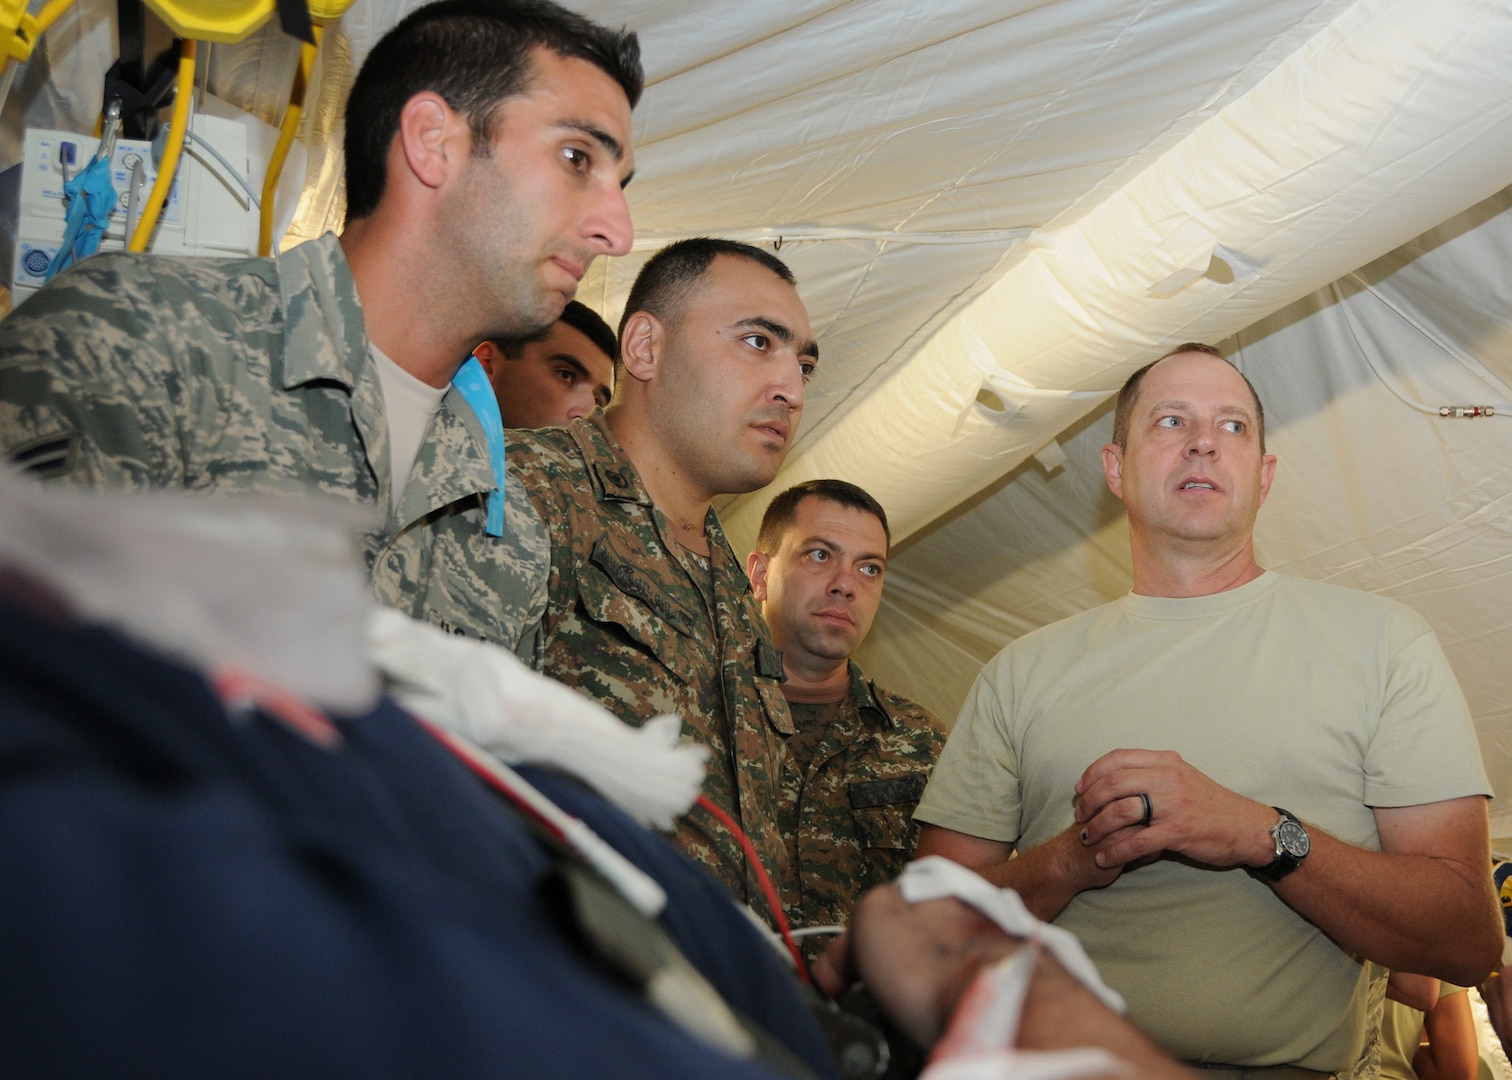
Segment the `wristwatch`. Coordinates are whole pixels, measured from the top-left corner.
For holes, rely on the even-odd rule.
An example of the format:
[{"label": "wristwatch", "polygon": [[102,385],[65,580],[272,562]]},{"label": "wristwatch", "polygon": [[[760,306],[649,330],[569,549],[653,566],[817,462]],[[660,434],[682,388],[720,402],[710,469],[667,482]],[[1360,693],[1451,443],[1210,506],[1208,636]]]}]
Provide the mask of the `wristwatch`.
[{"label": "wristwatch", "polygon": [[1271,830],[1274,846],[1274,861],[1265,866],[1249,868],[1254,875],[1270,882],[1277,882],[1298,868],[1310,850],[1310,838],[1304,826],[1295,815],[1281,807],[1273,807],[1282,816]]}]

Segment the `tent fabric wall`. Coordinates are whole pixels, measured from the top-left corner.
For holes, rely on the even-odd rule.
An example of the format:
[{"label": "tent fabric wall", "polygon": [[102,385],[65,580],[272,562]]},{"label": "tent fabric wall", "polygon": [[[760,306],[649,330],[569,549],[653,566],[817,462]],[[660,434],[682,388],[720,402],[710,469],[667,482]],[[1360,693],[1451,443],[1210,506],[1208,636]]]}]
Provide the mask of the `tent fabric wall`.
[{"label": "tent fabric wall", "polygon": [[[842,474],[872,491],[889,508],[895,537],[904,537],[1029,456],[1118,386],[1123,376],[1178,341],[1222,337],[1382,253],[1498,189],[1512,173],[1512,71],[1500,59],[1502,44],[1512,50],[1512,9],[1473,0],[1459,7],[1361,0],[1235,101],[1074,225],[1033,235],[1030,254],[987,289],[869,397],[789,456],[778,485]],[[759,521],[760,503],[747,499],[727,517],[731,534],[748,540]],[[984,384],[1012,406],[999,413],[976,405]]]},{"label": "tent fabric wall", "polygon": [[[1415,607],[1433,624],[1467,695],[1497,798],[1497,835],[1512,835],[1512,675],[1512,471],[1512,266],[1512,188],[1508,188],[1359,270],[1244,329],[1223,345],[1255,384],[1266,406],[1268,447],[1279,459],[1277,477],[1256,529],[1257,556],[1268,568],[1392,596]],[[1005,644],[1028,631],[1127,592],[1132,576],[1121,509],[1104,484],[1099,450],[1111,435],[1111,404],[1104,405],[1064,437],[1065,465],[1051,474],[1029,462],[893,552],[881,615],[860,660],[944,716],[953,718],[981,664]],[[1442,419],[1440,405],[1491,405],[1498,411],[1491,419]]]}]

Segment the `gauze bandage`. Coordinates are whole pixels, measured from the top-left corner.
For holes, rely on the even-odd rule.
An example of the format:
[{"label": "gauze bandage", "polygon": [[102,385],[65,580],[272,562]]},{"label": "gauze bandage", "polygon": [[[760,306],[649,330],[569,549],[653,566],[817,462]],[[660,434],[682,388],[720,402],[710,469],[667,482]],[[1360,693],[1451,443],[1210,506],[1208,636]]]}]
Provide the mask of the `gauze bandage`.
[{"label": "gauze bandage", "polygon": [[598,704],[566,686],[533,671],[502,647],[453,635],[389,609],[377,609],[370,618],[368,640],[369,656],[389,680],[388,690],[402,705],[432,722],[457,733],[508,762],[549,765],[578,777],[643,824],[669,830],[678,816],[686,812],[702,788],[708,753],[704,747],[679,741],[681,722],[673,715],[658,716],[637,729],[623,723]]}]

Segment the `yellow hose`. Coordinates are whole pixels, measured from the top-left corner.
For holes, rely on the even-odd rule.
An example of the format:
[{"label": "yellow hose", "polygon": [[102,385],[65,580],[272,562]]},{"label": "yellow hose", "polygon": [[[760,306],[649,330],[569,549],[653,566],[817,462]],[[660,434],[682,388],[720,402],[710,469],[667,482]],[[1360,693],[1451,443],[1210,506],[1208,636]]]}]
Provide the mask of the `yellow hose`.
[{"label": "yellow hose", "polygon": [[322,38],[323,26],[318,24],[313,26],[314,43],[303,45],[285,113],[280,126],[279,136],[271,155],[262,191],[260,208],[258,254],[265,257],[271,254],[274,217],[274,195],[285,163],[298,129],[305,99],[317,52]]},{"label": "yellow hose", "polygon": [[185,139],[193,90],[193,83],[197,42],[187,38],[183,44],[178,74],[174,107],[170,122],[169,135],[157,175],[140,220],[128,246],[128,250],[135,252],[145,251],[173,182]]},{"label": "yellow hose", "polygon": [[62,13],[72,4],[75,0],[50,0],[40,11],[36,18],[36,29],[33,38],[33,42],[49,29]]}]

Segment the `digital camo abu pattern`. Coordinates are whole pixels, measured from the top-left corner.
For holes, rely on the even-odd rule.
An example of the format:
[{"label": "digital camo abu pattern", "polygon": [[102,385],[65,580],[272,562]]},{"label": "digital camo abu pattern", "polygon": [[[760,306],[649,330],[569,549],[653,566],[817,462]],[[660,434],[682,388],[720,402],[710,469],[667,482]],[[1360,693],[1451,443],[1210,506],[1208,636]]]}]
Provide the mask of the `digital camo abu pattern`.
[{"label": "digital camo abu pattern", "polygon": [[[511,432],[507,450],[511,484],[518,482],[542,517],[551,545],[549,564],[537,568],[548,580],[548,604],[537,632],[522,644],[522,654],[541,670],[597,700],[627,723],[639,725],[659,712],[680,715],[685,735],[708,747],[712,756],[704,793],[744,827],[775,885],[784,877],[785,849],[777,827],[778,786],[791,719],[780,689],[781,656],[772,646],[742,567],[732,553],[712,509],[705,521],[711,546],[713,611],[693,576],[697,563],[682,561],[663,515],[655,508],[600,412],[555,431]],[[743,900],[762,912],[767,908],[737,842],[709,813],[696,807],[679,824],[673,839]]]},{"label": "digital camo abu pattern", "polygon": [[[526,614],[501,608],[500,595],[523,595],[503,541],[485,536],[483,495],[492,484],[477,419],[455,391],[446,396],[416,462],[397,517],[390,514],[390,458],[381,391],[368,349],[356,287],[335,237],[327,235],[272,259],[204,260],[118,253],[95,255],[39,292],[0,324],[0,453],[43,480],[94,488],[182,488],[213,494],[320,492],[373,509],[375,525],[362,538],[377,597],[409,614],[512,646]],[[545,540],[519,493],[511,493],[506,527],[520,530],[514,546],[545,548]]]},{"label": "digital camo abu pattern", "polygon": [[[782,779],[785,817],[798,823],[789,850],[797,855],[783,881],[783,902],[794,927],[847,924],[853,904],[868,888],[895,880],[912,854],[919,831],[911,816],[946,739],[946,728],[932,712],[867,680],[857,664],[849,664],[851,690],[840,706],[837,721],[817,736],[804,776],[793,767],[785,768]],[[822,948],[824,939],[809,939]]]}]

